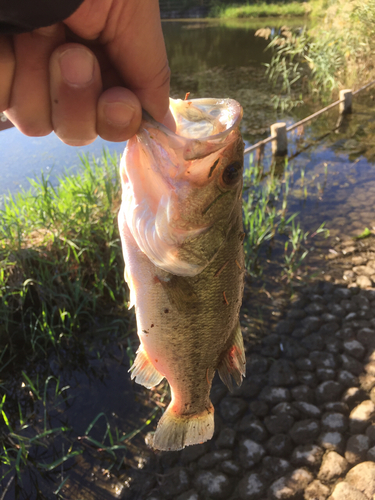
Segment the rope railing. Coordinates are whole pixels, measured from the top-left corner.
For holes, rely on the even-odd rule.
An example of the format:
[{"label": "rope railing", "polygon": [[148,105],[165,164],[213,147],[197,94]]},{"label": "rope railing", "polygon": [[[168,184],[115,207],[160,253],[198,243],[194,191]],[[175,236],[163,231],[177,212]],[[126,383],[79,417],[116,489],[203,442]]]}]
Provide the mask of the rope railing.
[{"label": "rope railing", "polygon": [[[303,119],[284,129],[284,133],[289,132],[310,121],[338,105],[348,103],[348,107],[351,108],[351,96],[355,95],[371,86],[375,84],[375,79],[355,91],[348,90],[340,91],[340,96],[343,91],[343,97],[327,106]],[[259,148],[264,146],[272,141],[277,141],[278,139],[277,133],[274,134],[265,139],[245,149],[244,152],[245,155]],[[347,107],[343,107],[342,113],[347,112]],[[350,98],[348,99],[349,94],[350,94]]]}]

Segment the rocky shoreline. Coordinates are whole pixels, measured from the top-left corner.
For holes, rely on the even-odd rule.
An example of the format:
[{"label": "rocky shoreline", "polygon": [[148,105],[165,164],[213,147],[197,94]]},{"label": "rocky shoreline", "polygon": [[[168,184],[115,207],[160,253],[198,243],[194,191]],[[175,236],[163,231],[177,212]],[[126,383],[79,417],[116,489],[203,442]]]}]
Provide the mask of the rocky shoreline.
[{"label": "rocky shoreline", "polygon": [[175,452],[153,453],[144,469],[133,476],[132,486],[122,498],[145,500],[347,500],[369,500],[375,498],[375,291],[372,280],[375,275],[375,245],[372,237],[366,240],[338,242],[328,255],[325,279],[300,288],[271,333],[265,335],[259,343],[248,347],[247,362],[247,376],[242,385],[231,395],[220,381],[215,382],[212,391],[212,400],[215,406],[216,429],[213,441]]}]

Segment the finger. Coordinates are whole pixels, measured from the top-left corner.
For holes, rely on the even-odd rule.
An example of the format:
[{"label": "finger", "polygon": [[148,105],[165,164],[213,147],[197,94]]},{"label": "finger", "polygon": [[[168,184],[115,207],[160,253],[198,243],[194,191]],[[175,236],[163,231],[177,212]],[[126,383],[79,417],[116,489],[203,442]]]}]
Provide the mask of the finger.
[{"label": "finger", "polygon": [[14,51],[16,63],[10,101],[6,114],[22,133],[31,136],[43,136],[48,134],[52,131],[50,99],[49,94],[49,61],[51,53],[64,39],[64,30],[62,25],[55,25],[32,32],[14,36]]},{"label": "finger", "polygon": [[15,68],[15,58],[12,44],[9,38],[5,36],[0,36],[0,73],[1,77],[0,82],[0,112],[4,111],[8,108],[10,103],[11,89]]},{"label": "finger", "polygon": [[54,131],[63,142],[69,145],[78,146],[87,145],[94,141],[97,136],[96,123],[97,103],[102,90],[102,85],[99,64],[93,53],[86,47],[80,44],[71,43],[60,46],[51,56],[50,67],[50,74],[52,113],[52,120]]},{"label": "finger", "polygon": [[140,126],[142,115],[142,111],[140,103],[136,96],[130,91],[121,87],[115,87],[106,91],[100,96],[98,104],[97,123],[97,132],[103,139],[115,142],[119,142],[126,141],[136,133]]},{"label": "finger", "polygon": [[89,39],[97,36],[101,33],[99,40],[106,48],[112,64],[117,70],[123,81],[123,85],[131,90],[139,99],[143,108],[147,110],[156,120],[163,121],[169,107],[169,85],[170,73],[161,25],[158,0],[151,0],[144,2],[112,2],[106,1],[105,4],[108,8],[107,17],[101,17],[92,15],[92,23],[83,22],[88,13],[87,9],[91,8],[90,12],[95,13],[94,5],[104,0],[91,0],[90,4],[86,1],[65,22],[71,30],[83,37]]}]

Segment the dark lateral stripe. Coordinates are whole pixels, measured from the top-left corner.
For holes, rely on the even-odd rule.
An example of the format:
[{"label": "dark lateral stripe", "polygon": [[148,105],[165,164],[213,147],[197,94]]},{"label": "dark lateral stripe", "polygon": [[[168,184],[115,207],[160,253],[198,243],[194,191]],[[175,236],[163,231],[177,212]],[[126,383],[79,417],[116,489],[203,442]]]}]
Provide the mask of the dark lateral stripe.
[{"label": "dark lateral stripe", "polygon": [[211,166],[208,176],[209,179],[212,176],[213,172],[218,164],[219,163],[219,159],[217,159],[214,163],[212,167]]}]

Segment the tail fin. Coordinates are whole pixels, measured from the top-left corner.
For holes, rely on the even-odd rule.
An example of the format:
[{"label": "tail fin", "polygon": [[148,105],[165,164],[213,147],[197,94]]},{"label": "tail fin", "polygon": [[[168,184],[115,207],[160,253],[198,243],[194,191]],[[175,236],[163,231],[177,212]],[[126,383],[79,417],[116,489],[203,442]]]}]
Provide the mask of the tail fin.
[{"label": "tail fin", "polygon": [[212,438],[214,431],[214,409],[212,403],[209,408],[205,409],[202,413],[188,416],[175,414],[170,404],[159,422],[154,436],[153,447],[159,450],[168,451],[174,451],[182,449],[188,445],[200,444]]},{"label": "tail fin", "polygon": [[242,383],[242,379],[245,375],[246,363],[243,340],[240,324],[239,321],[236,327],[232,346],[227,351],[218,368],[218,372],[221,379],[231,392],[233,391],[232,377],[239,387]]}]

